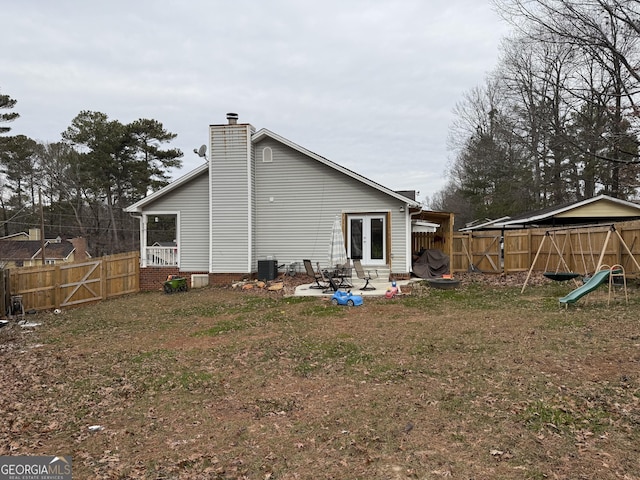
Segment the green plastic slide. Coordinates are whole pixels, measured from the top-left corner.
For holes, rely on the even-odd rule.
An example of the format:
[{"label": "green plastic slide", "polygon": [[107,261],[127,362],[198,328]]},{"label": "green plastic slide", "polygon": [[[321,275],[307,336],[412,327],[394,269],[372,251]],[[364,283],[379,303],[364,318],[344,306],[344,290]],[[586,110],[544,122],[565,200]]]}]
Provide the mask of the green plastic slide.
[{"label": "green plastic slide", "polygon": [[559,299],[560,303],[566,304],[570,303],[574,303],[579,299],[595,290],[595,289],[608,280],[610,273],[610,269],[600,270],[583,285],[574,290],[564,297]]}]

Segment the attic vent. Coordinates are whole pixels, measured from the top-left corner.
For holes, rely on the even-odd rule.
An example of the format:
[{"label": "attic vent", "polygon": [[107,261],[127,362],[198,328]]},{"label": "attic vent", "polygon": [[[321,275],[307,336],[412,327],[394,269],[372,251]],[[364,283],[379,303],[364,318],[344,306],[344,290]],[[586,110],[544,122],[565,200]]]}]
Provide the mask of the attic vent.
[{"label": "attic vent", "polygon": [[231,112],[226,115],[229,125],[236,125],[238,120],[238,114],[236,113],[231,113]]},{"label": "attic vent", "polygon": [[265,147],[262,152],[263,156],[263,163],[271,163],[272,161],[272,149],[269,147]]}]

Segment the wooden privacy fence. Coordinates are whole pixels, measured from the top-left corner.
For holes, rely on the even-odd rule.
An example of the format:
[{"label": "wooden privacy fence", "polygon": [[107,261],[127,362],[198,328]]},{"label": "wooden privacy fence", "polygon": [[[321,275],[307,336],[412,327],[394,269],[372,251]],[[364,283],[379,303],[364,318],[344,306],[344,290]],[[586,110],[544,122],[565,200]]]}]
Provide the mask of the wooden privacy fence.
[{"label": "wooden privacy fence", "polygon": [[456,233],[453,239],[453,257],[450,261],[452,271],[455,272],[472,270],[490,273],[500,273],[502,270],[501,247],[501,236],[500,232],[478,232],[466,234]]},{"label": "wooden privacy fence", "polygon": [[529,271],[533,267],[533,271],[572,272],[583,274],[594,273],[598,263],[608,265],[621,264],[628,275],[639,276],[640,272],[636,263],[640,263],[640,221],[614,224],[612,231],[611,225],[574,228],[543,228],[508,231],[484,231],[465,233],[455,233],[453,243],[453,256],[451,266],[453,272],[470,271],[479,271],[487,273],[504,273],[508,274]]},{"label": "wooden privacy fence", "polygon": [[128,294],[139,292],[140,269],[138,252],[127,253],[102,257],[83,262],[64,264],[17,268],[9,270],[10,296],[21,295],[25,310],[43,310],[75,306]]}]

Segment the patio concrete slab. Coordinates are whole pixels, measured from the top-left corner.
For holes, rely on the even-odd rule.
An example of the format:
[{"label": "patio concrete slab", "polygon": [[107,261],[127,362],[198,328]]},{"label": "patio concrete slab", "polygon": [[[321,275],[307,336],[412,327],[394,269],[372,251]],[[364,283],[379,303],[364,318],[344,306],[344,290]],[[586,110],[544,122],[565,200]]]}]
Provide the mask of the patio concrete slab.
[{"label": "patio concrete slab", "polygon": [[[369,286],[375,287],[375,290],[361,290],[359,289],[365,285],[364,281],[354,282],[354,286],[349,289],[341,288],[341,290],[350,290],[352,293],[364,296],[384,296],[388,288],[391,288],[391,281],[385,280],[373,280],[369,282]],[[317,288],[311,288],[315,283],[306,284],[300,285],[295,289],[294,296],[323,296],[330,297],[334,294],[330,289],[327,291]],[[408,280],[402,280],[396,281],[396,284],[402,293],[402,286],[406,286],[417,281],[416,279],[412,279]]]}]

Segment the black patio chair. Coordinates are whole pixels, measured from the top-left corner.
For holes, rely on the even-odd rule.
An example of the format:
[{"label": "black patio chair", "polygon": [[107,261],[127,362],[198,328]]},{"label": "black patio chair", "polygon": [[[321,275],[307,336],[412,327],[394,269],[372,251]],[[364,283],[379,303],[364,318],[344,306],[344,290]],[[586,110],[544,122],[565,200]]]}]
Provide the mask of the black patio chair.
[{"label": "black patio chair", "polygon": [[314,279],[315,283],[309,287],[315,289],[320,289],[324,290],[330,285],[328,285],[322,272],[318,271],[318,272],[314,271],[311,261],[307,259],[304,259],[303,262],[305,269],[306,274],[310,277]]},{"label": "black patio chair", "polygon": [[335,279],[330,275],[328,271],[324,271],[325,279],[326,277],[328,282],[328,286],[324,291],[323,289],[323,293],[334,293],[340,289],[341,288],[340,284],[336,283]]},{"label": "black patio chair", "polygon": [[375,290],[376,288],[369,284],[370,280],[378,278],[377,270],[370,271],[370,270],[365,271],[362,266],[361,262],[358,258],[353,260],[353,265],[356,272],[357,277],[362,280],[365,280],[365,285],[359,289],[362,290]]}]

